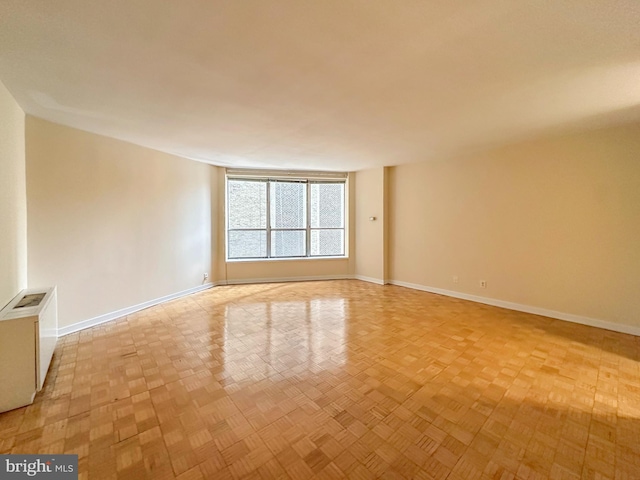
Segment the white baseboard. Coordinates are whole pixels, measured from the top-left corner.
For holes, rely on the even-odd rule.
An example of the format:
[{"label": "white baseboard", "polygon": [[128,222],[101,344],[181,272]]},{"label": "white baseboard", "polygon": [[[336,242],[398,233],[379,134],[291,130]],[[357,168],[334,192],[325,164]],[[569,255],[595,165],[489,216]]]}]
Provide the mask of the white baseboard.
[{"label": "white baseboard", "polygon": [[88,328],[102,324],[161,303],[202,291],[213,287],[215,283],[207,283],[183,291],[168,295],[122,309],[69,325],[58,329],[58,337],[64,336]]},{"label": "white baseboard", "polygon": [[[220,285],[233,285],[257,283],[274,283],[331,280],[354,279],[384,285],[384,280],[364,276],[344,274],[346,275],[339,275],[242,279],[236,279],[205,284],[119,310],[70,325],[58,329],[58,337],[63,336],[119,318],[155,305],[208,289]],[[640,327],[631,325],[622,324],[521,304],[485,297],[395,280],[388,280],[389,284],[489,305],[543,316],[632,335],[640,336]]]},{"label": "white baseboard", "polygon": [[526,305],[480,296],[416,284],[393,280],[389,280],[390,284],[437,294],[471,301],[499,307],[517,311],[539,315],[570,322],[604,329],[633,335],[640,336],[640,327],[631,325],[621,324],[603,320],[587,317]]},{"label": "white baseboard", "polygon": [[242,284],[265,283],[278,283],[293,282],[314,281],[333,280],[354,279],[353,275],[346,274],[340,275],[305,276],[293,277],[276,277],[241,279],[233,279],[218,281],[216,285],[237,285]]},{"label": "white baseboard", "polygon": [[384,280],[372,277],[370,277],[359,275],[354,275],[353,278],[359,280],[367,282],[374,283],[380,285],[384,285],[386,282]]}]

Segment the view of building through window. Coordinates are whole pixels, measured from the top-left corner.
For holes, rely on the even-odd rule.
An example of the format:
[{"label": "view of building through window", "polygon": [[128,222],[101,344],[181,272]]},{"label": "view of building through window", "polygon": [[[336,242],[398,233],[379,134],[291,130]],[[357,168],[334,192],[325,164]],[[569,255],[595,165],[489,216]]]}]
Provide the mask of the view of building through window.
[{"label": "view of building through window", "polygon": [[293,180],[242,178],[227,178],[227,258],[232,259],[255,258],[284,258],[330,256],[345,256],[345,182],[341,180]]}]

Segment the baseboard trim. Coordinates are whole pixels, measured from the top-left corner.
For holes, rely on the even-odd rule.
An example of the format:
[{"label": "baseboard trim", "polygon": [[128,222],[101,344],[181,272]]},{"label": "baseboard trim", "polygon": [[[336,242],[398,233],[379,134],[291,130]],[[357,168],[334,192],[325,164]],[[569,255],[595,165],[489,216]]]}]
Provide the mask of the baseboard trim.
[{"label": "baseboard trim", "polygon": [[359,275],[354,275],[353,278],[359,280],[363,281],[380,285],[384,285],[386,283],[384,280],[372,277],[365,276]]},{"label": "baseboard trim", "polygon": [[640,327],[591,318],[537,307],[526,305],[485,297],[432,287],[395,280],[391,280],[387,283],[394,285],[437,294],[461,299],[508,309],[552,318],[570,322],[637,336],[640,336]]},{"label": "baseboard trim", "polygon": [[105,314],[69,325],[58,329],[58,337],[64,336],[111,321],[158,304],[179,298],[188,295],[212,288],[216,284],[212,283],[207,283],[192,288],[158,298],[129,307]]},{"label": "baseboard trim", "polygon": [[[206,290],[215,286],[226,285],[235,285],[257,283],[282,283],[291,282],[354,279],[381,285],[385,284],[383,280],[367,276],[345,274],[339,275],[240,279],[213,282],[201,285],[102,315],[67,326],[58,329],[58,337],[64,336],[114,320],[161,303]],[[570,322],[636,336],[640,336],[640,327],[591,318],[517,303],[417,284],[395,280],[390,280],[386,283],[393,285],[470,301],[527,313],[544,316]]]},{"label": "baseboard trim", "polygon": [[269,277],[263,278],[237,279],[233,279],[218,281],[216,285],[236,285],[245,284],[268,283],[281,283],[292,282],[315,281],[335,280],[354,279],[353,275],[345,274],[340,274],[338,275],[306,276],[292,277],[277,277],[273,278]]}]

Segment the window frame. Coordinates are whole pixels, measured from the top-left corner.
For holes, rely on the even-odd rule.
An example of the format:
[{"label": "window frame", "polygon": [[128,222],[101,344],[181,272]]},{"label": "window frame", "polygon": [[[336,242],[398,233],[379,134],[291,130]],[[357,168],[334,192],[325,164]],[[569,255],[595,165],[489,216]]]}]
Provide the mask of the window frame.
[{"label": "window frame", "polygon": [[[260,261],[277,261],[317,259],[348,259],[348,179],[346,175],[333,178],[297,177],[293,178],[287,177],[257,176],[232,174],[227,174],[225,180],[225,258],[227,262]],[[229,180],[262,182],[266,183],[266,228],[230,228],[229,201]],[[271,183],[279,183],[305,183],[306,207],[306,227],[271,227]],[[311,216],[311,190],[313,184],[343,184],[342,199],[342,227],[312,227]],[[266,232],[266,256],[254,257],[229,257],[229,234],[234,231],[253,231]],[[272,250],[272,232],[279,231],[305,231],[305,255],[297,256],[274,256]],[[311,255],[311,231],[323,231],[325,230],[342,230],[343,253],[339,255]]]}]

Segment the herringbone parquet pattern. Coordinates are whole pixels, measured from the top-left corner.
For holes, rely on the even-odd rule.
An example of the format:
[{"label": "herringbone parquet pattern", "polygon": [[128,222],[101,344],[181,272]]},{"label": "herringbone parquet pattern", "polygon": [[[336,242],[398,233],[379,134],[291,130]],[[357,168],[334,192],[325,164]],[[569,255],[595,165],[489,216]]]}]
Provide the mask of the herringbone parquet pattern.
[{"label": "herringbone parquet pattern", "polygon": [[78,453],[81,478],[132,479],[238,479],[381,478],[414,479],[640,479],[640,338],[401,288],[346,280],[341,281],[220,287],[168,303],[60,339],[45,388],[31,406],[0,415],[0,453]]}]

